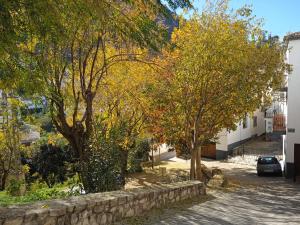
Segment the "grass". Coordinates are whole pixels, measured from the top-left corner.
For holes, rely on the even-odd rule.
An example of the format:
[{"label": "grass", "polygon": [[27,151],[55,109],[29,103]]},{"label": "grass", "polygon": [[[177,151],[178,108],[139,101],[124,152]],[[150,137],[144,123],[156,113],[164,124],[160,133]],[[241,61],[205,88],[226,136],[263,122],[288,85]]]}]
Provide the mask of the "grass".
[{"label": "grass", "polygon": [[73,192],[69,191],[68,183],[60,184],[56,185],[52,188],[49,188],[45,185],[40,183],[36,183],[31,186],[31,190],[26,191],[25,195],[19,196],[14,196],[10,195],[7,191],[1,191],[0,194],[0,206],[5,206],[23,204],[30,203],[38,201],[53,199],[60,199],[79,194],[75,191]]},{"label": "grass", "polygon": [[33,202],[38,201],[52,199],[64,198],[70,196],[70,195],[66,190],[65,192],[65,188],[59,188],[56,187],[52,188],[43,188],[38,190],[27,192],[25,195],[21,196],[12,196],[10,195],[5,191],[0,192],[0,206],[5,206],[17,204],[24,204]]},{"label": "grass", "polygon": [[[11,196],[8,192],[4,191],[0,192],[0,206],[7,206],[17,204],[24,204],[44,200],[65,198],[69,196],[78,194],[80,193],[73,193],[68,191],[71,184],[75,184],[70,181],[68,181],[63,184],[59,184],[52,188],[48,188],[45,184],[39,183],[34,183],[26,193],[24,196]],[[132,174],[129,174],[127,178],[126,187],[124,188],[135,188],[140,187],[151,186],[154,184],[158,185],[181,181],[188,180],[189,176],[187,171],[182,169],[175,169],[169,166],[165,175],[160,174],[159,167],[164,167],[164,165],[159,165],[161,166],[156,166],[154,170],[146,168],[144,172]]]}]

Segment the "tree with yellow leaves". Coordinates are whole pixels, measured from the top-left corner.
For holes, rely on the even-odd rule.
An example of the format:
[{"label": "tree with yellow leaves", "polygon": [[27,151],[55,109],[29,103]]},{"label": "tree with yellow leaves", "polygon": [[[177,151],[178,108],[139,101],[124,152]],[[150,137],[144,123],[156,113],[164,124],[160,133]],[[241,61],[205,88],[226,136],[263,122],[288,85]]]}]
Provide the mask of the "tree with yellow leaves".
[{"label": "tree with yellow leaves", "polygon": [[20,134],[21,136],[20,127],[20,122],[18,116],[18,108],[20,103],[17,99],[11,98],[7,98],[7,95],[2,91],[1,112],[1,117],[0,140],[0,190],[4,190],[6,188],[8,180],[13,178],[18,180],[18,182],[24,182],[24,174],[22,173],[21,156],[21,151]]},{"label": "tree with yellow leaves", "polygon": [[125,62],[121,63],[111,71],[114,76],[106,77],[103,82],[105,83],[102,90],[99,91],[98,96],[95,100],[95,113],[97,121],[101,120],[101,129],[96,132],[101,132],[100,136],[108,136],[113,128],[118,130],[117,146],[119,150],[120,160],[120,174],[124,185],[128,161],[128,155],[130,151],[134,150],[137,144],[137,140],[149,138],[149,135],[146,130],[148,115],[150,110],[149,87],[155,81],[151,75],[153,70],[150,61],[148,63],[132,62]]},{"label": "tree with yellow leaves", "polygon": [[[191,7],[190,0],[170,0],[166,1],[138,0],[116,0],[110,1],[106,0],[92,1],[81,0],[75,1],[65,0],[54,2],[45,0],[36,5],[30,0],[23,4],[5,5],[5,15],[11,19],[8,31],[17,31],[19,40],[9,44],[16,45],[17,54],[9,52],[4,56],[5,64],[0,66],[6,72],[1,81],[2,86],[12,84],[13,88],[21,86],[25,90],[38,93],[46,97],[50,105],[52,119],[56,128],[69,142],[80,164],[80,173],[86,193],[95,191],[94,185],[95,181],[90,175],[95,168],[89,164],[93,151],[91,143],[94,133],[95,115],[97,114],[95,106],[96,99],[101,98],[106,84],[106,78],[114,76],[115,68],[123,62],[143,62],[148,60],[139,50],[140,48],[158,51],[167,42],[168,36],[167,29],[162,24],[157,22],[157,18],[164,17],[172,18],[172,14],[168,8],[184,7]],[[0,44],[0,48],[4,45]]]},{"label": "tree with yellow leaves", "polygon": [[207,8],[201,14],[195,13],[189,20],[181,18],[179,28],[172,34],[172,44],[174,48],[166,51],[161,59],[165,69],[160,76],[161,84],[157,86],[157,92],[160,97],[157,106],[161,113],[159,125],[161,127],[160,131],[167,141],[173,144],[185,145],[189,149],[191,156],[191,179],[201,179],[201,147],[212,141],[217,139],[217,134],[224,128],[235,129],[236,123],[243,118],[246,113],[253,112],[261,105],[263,100],[268,99],[271,91],[278,86],[287,67],[284,63],[284,57],[283,50],[279,43],[265,39],[260,25],[251,15],[251,9],[243,8],[235,12],[228,11],[228,1],[217,1],[216,4],[209,3]]}]

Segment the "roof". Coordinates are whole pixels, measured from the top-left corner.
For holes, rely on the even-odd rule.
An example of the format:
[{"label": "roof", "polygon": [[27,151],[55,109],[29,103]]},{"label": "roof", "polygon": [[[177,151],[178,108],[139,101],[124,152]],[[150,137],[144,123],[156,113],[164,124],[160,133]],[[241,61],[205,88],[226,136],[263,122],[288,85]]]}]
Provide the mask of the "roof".
[{"label": "roof", "polygon": [[289,34],[284,37],[284,41],[299,40],[300,40],[300,32],[294,32],[296,33],[291,33]]}]

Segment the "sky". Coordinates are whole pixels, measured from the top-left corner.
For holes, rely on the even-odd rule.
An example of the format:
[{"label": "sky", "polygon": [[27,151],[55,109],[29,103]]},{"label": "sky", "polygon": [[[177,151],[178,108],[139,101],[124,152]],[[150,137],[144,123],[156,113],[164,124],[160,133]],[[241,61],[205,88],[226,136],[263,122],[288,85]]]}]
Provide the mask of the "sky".
[{"label": "sky", "polygon": [[[300,0],[230,0],[230,8],[237,9],[241,7],[246,4],[248,5],[252,5],[253,13],[258,18],[264,18],[264,29],[267,30],[270,34],[279,36],[282,38],[289,32],[296,32],[300,31]],[[201,9],[206,0],[194,0],[194,6]]]}]

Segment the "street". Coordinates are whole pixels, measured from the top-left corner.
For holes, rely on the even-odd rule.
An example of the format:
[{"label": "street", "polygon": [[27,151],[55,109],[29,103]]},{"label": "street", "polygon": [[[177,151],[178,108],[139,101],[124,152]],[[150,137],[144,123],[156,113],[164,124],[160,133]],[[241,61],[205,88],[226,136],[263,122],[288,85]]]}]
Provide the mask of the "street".
[{"label": "street", "polygon": [[[300,183],[295,183],[282,177],[274,176],[270,175],[258,177],[256,173],[256,163],[255,158],[262,153],[267,154],[281,154],[278,150],[280,143],[272,142],[266,142],[258,138],[259,139],[247,143],[247,151],[245,156],[236,156],[224,161],[205,159],[201,160],[208,168],[220,168],[229,181],[229,188],[219,189],[207,188],[207,199],[202,201],[185,205],[171,206],[160,211],[150,213],[128,224],[163,225],[184,225],[207,224],[239,224],[237,225],[252,224],[300,224]],[[177,168],[185,169],[189,168],[190,161],[181,159],[175,157],[163,163],[168,169]],[[257,152],[262,149],[263,152]]]},{"label": "street", "polygon": [[151,225],[157,224],[172,225],[213,224],[265,224],[300,224],[300,185],[291,182],[282,177],[275,177],[271,176],[263,177],[257,177],[253,169],[237,169],[228,173],[229,179],[233,182],[239,182],[240,187],[236,190],[225,192],[221,190],[208,190],[209,200],[200,204],[192,205],[186,208],[180,210],[171,208],[165,210],[157,217],[153,216],[147,221],[140,223]]}]

